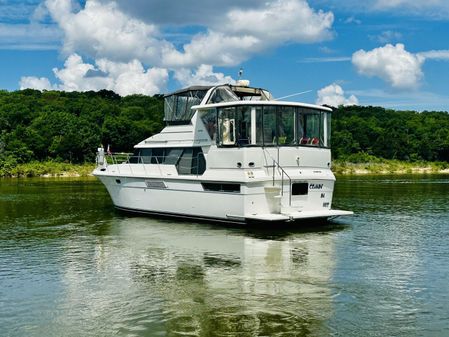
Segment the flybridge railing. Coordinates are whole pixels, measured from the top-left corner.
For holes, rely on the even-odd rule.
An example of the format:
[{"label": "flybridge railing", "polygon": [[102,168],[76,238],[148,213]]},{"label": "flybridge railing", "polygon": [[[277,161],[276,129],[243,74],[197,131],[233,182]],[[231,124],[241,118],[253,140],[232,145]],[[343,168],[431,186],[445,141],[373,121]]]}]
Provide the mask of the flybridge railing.
[{"label": "flybridge railing", "polygon": [[[109,153],[105,155],[106,161],[109,165],[116,165],[118,171],[120,174],[120,167],[126,165],[132,174],[134,174],[133,169],[137,166],[142,167],[146,175],[147,173],[148,165],[157,165],[160,174],[162,175],[161,165],[174,165],[179,175],[194,175],[198,176],[203,173],[201,171],[200,159],[203,155],[201,152],[194,156],[182,154],[183,155],[153,156],[136,156],[131,153]],[[185,161],[192,164],[188,166],[181,163]]]}]

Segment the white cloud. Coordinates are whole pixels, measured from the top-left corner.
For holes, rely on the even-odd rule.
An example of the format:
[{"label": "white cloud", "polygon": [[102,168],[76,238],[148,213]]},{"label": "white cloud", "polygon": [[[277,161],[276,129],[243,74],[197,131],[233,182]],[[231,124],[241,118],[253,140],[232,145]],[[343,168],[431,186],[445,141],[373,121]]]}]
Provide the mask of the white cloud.
[{"label": "white cloud", "polygon": [[358,25],[362,24],[362,21],[361,20],[354,17],[355,16],[352,16],[348,17],[345,21],[344,19],[344,23],[349,24],[353,23]]},{"label": "white cloud", "polygon": [[58,85],[51,85],[50,81],[46,78],[24,77],[21,80],[21,89],[28,88],[32,88],[40,90],[47,89],[70,91],[83,91],[107,89],[115,92],[123,96],[134,94],[154,95],[163,92],[168,79],[168,71],[165,69],[157,68],[145,69],[139,61],[135,60],[128,63],[123,63],[113,62],[106,59],[97,60],[95,65],[84,63],[81,57],[76,54],[71,54],[65,62],[63,69],[53,69],[55,76],[61,83]]},{"label": "white cloud", "polygon": [[113,82],[109,77],[101,76],[85,76],[91,73],[95,73],[96,69],[94,65],[84,63],[81,57],[77,53],[69,56],[64,65],[63,69],[54,68],[53,71],[55,75],[61,82],[58,89],[66,91],[82,91],[97,90],[100,88],[109,88]]},{"label": "white cloud", "polygon": [[409,89],[417,87],[423,75],[421,68],[424,61],[424,58],[406,51],[403,44],[396,44],[395,46],[388,44],[383,47],[376,48],[370,51],[360,50],[354,53],[352,57],[352,62],[360,74],[368,76],[374,76],[379,77],[389,83],[392,87],[400,89]]},{"label": "white cloud", "polygon": [[351,93],[363,99],[364,105],[368,105],[388,107],[398,109],[411,109],[419,111],[427,110],[430,111],[446,111],[449,104],[449,97],[446,95],[441,95],[424,91],[420,91],[418,96],[416,92],[394,91],[387,91],[379,89],[370,89],[366,90],[352,90]]},{"label": "white cloud", "polygon": [[316,57],[306,58],[302,60],[298,61],[301,63],[321,63],[340,62],[347,62],[351,61],[351,57],[342,56],[339,56],[335,57]]},{"label": "white cloud", "polygon": [[180,82],[182,86],[201,85],[213,85],[233,83],[236,81],[232,77],[226,76],[222,73],[214,73],[212,65],[201,65],[193,72],[188,69],[182,69],[175,71],[175,78]]},{"label": "white cloud", "polygon": [[225,13],[221,12],[221,19],[208,26],[205,32],[196,34],[190,42],[178,49],[163,37],[156,25],[134,18],[123,12],[117,3],[109,1],[87,0],[85,7],[78,12],[74,13],[70,0],[46,0],[47,7],[51,15],[64,31],[64,49],[66,53],[77,52],[95,58],[107,58],[114,61],[127,62],[132,59],[138,59],[147,64],[171,68],[196,67],[202,64],[225,65],[235,65],[264,50],[278,46],[288,42],[311,43],[328,39],[332,37],[333,14],[330,12],[314,11],[305,0],[273,0],[256,9],[233,9]]},{"label": "white cloud", "polygon": [[449,50],[430,50],[432,51],[422,52],[417,54],[419,58],[420,57],[426,59],[438,60],[442,60],[446,61],[449,60]]},{"label": "white cloud", "polygon": [[131,94],[141,94],[152,95],[160,93],[164,91],[168,78],[168,72],[166,69],[153,67],[153,68],[145,70],[142,64],[138,60],[134,60],[128,63],[118,63],[103,59],[99,59],[96,63],[100,71],[105,74],[109,74],[113,81],[109,89],[123,96]]},{"label": "white cloud", "polygon": [[321,89],[317,93],[317,99],[316,103],[319,105],[323,105],[325,104],[330,106],[337,107],[341,105],[345,106],[354,105],[358,105],[359,103],[357,97],[353,95],[346,97],[344,91],[340,85],[334,83]]},{"label": "white cloud", "polygon": [[59,49],[60,40],[62,35],[58,27],[50,24],[40,24],[36,23],[30,24],[4,24],[0,23],[0,49],[31,50],[38,50]]},{"label": "white cloud", "polygon": [[168,49],[164,56],[166,66],[173,67],[179,66],[186,67],[194,67],[200,64],[211,64],[223,66],[230,66],[238,64],[263,50],[270,49],[288,42],[307,43],[322,41],[332,37],[331,29],[334,17],[332,13],[316,12],[310,8],[306,1],[300,0],[280,0],[267,3],[265,7],[250,10],[242,9],[231,10],[222,20],[206,33],[195,35],[191,42],[183,46],[183,50]]},{"label": "white cloud", "polygon": [[420,10],[418,9],[435,8],[443,8],[448,9],[448,4],[446,0],[376,0],[374,4],[376,8],[381,9],[388,9],[400,7],[405,8],[415,9]]},{"label": "white cloud", "polygon": [[[140,19],[145,22],[149,22],[161,25],[182,26],[189,25],[210,26],[218,23],[223,20],[223,14],[235,8],[259,8],[264,6],[264,1],[256,0],[228,0],[219,2],[208,0],[162,0],[115,0],[121,10],[129,15]],[[99,0],[103,3],[107,3],[111,0]]]},{"label": "white cloud", "polygon": [[382,44],[392,43],[393,42],[401,40],[403,37],[402,33],[394,31],[388,30],[387,30],[376,36],[369,36],[372,40],[376,41]]},{"label": "white cloud", "polygon": [[[63,69],[54,69],[55,75],[61,83],[57,87],[63,90],[96,90],[102,88],[116,90],[119,94],[160,92],[165,86],[168,79],[168,71],[173,71],[174,78],[182,84],[213,84],[234,81],[231,77],[213,71],[213,66],[234,66],[265,50],[274,48],[287,43],[313,43],[333,38],[332,26],[334,18],[332,12],[317,11],[310,7],[306,0],[271,0],[264,2],[249,0],[243,4],[237,0],[230,0],[221,5],[205,0],[187,0],[179,6],[179,1],[171,0],[167,2],[137,0],[133,2],[118,0],[86,0],[84,7],[80,7],[78,1],[70,0],[44,0],[46,9],[40,6],[35,10],[34,20],[42,20],[48,13],[63,33],[63,53],[68,57]],[[196,24],[201,26],[200,32],[194,34],[180,46],[169,41],[170,34],[164,34],[159,25],[174,24],[174,18],[184,16],[186,19],[177,21],[179,25]],[[211,19],[203,19],[199,13],[212,13]],[[96,61],[85,64],[80,55]],[[158,9],[165,9],[158,14]],[[179,8],[187,9],[180,12]]]},{"label": "white cloud", "polygon": [[159,33],[156,26],[143,23],[122,13],[114,2],[103,4],[90,0],[86,2],[85,8],[75,13],[72,8],[70,0],[47,0],[46,5],[51,15],[64,32],[64,51],[68,54],[75,52],[85,54],[94,58],[100,58],[104,57],[116,61],[127,62],[136,58],[148,63],[158,65],[161,61],[161,51],[172,48],[169,43],[157,38]]},{"label": "white cloud", "polygon": [[43,90],[51,90],[55,88],[51,85],[51,84],[48,78],[42,77],[41,78],[35,77],[22,77],[20,81],[20,90],[29,89],[34,89],[42,91]]},{"label": "white cloud", "polygon": [[268,43],[292,41],[297,42],[313,42],[325,40],[331,37],[330,29],[333,23],[334,17],[330,11],[326,13],[322,11],[315,12],[305,0],[280,0],[267,3],[266,7],[261,9],[249,10],[236,9],[231,11],[227,14],[227,21],[223,25],[223,32],[235,33],[239,35],[250,35],[255,37]]}]

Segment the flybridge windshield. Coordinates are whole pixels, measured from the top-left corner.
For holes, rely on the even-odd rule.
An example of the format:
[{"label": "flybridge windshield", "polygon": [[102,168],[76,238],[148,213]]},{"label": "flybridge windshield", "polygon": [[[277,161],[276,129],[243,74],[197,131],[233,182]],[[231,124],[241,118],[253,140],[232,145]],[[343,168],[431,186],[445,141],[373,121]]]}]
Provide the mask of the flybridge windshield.
[{"label": "flybridge windshield", "polygon": [[212,140],[216,142],[218,146],[295,146],[330,147],[331,116],[330,112],[307,108],[278,105],[241,105],[228,107],[213,108],[201,111],[201,118]]}]

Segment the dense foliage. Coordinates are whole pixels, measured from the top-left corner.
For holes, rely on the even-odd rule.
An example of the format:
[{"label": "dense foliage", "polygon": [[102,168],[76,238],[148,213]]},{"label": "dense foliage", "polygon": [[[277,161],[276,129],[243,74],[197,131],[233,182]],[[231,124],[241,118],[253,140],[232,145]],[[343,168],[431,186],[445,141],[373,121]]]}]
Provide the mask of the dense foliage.
[{"label": "dense foliage", "polygon": [[[0,91],[0,170],[5,171],[20,164],[38,161],[49,161],[73,163],[93,162],[97,146],[111,144],[113,152],[131,151],[133,145],[161,130],[163,126],[163,101],[160,95],[152,97],[137,95],[122,97],[110,91],[104,90],[97,92],[60,92],[52,91],[42,92],[28,89],[14,92]],[[379,107],[364,107],[355,106],[338,108],[334,111],[332,125],[334,158],[356,162],[371,162],[378,158],[412,161],[442,161],[449,162],[449,114],[445,112],[423,112],[387,110]]]},{"label": "dense foliage", "polygon": [[388,110],[380,107],[368,107],[353,106],[349,107],[340,107],[333,112],[333,135],[332,145],[334,158],[346,159],[363,162],[372,161],[373,157],[411,161],[449,161],[449,114],[445,112],[424,112]]},{"label": "dense foliage", "polygon": [[53,91],[43,92],[27,89],[27,90],[12,92],[0,91],[0,168],[13,167],[18,164],[33,161],[46,161],[51,160],[61,162],[81,163],[94,161],[96,150],[100,144],[112,144],[112,151],[129,151],[135,143],[159,131],[163,125],[163,101],[160,96],[151,97],[140,95],[121,97],[113,92],[104,90],[97,92],[59,92]]}]

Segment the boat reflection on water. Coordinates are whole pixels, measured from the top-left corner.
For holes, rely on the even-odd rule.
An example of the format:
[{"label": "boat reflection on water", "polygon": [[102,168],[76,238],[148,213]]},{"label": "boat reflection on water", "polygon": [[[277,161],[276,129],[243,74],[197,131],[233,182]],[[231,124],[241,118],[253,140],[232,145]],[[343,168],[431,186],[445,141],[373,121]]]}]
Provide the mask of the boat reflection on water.
[{"label": "boat reflection on water", "polygon": [[327,334],[326,320],[332,315],[332,291],[329,287],[335,261],[333,246],[334,235],[328,235],[325,230],[339,230],[336,226],[315,232],[296,233],[286,232],[273,235],[256,230],[252,231],[187,223],[174,223],[142,218],[124,218],[111,225],[112,237],[104,236],[95,247],[94,259],[97,270],[92,273],[109,279],[89,301],[82,301],[83,283],[76,268],[71,268],[69,262],[65,281],[73,290],[74,297],[104,319],[104,329],[140,335],[150,332],[172,335],[207,336],[233,336],[274,335],[279,336]]}]

